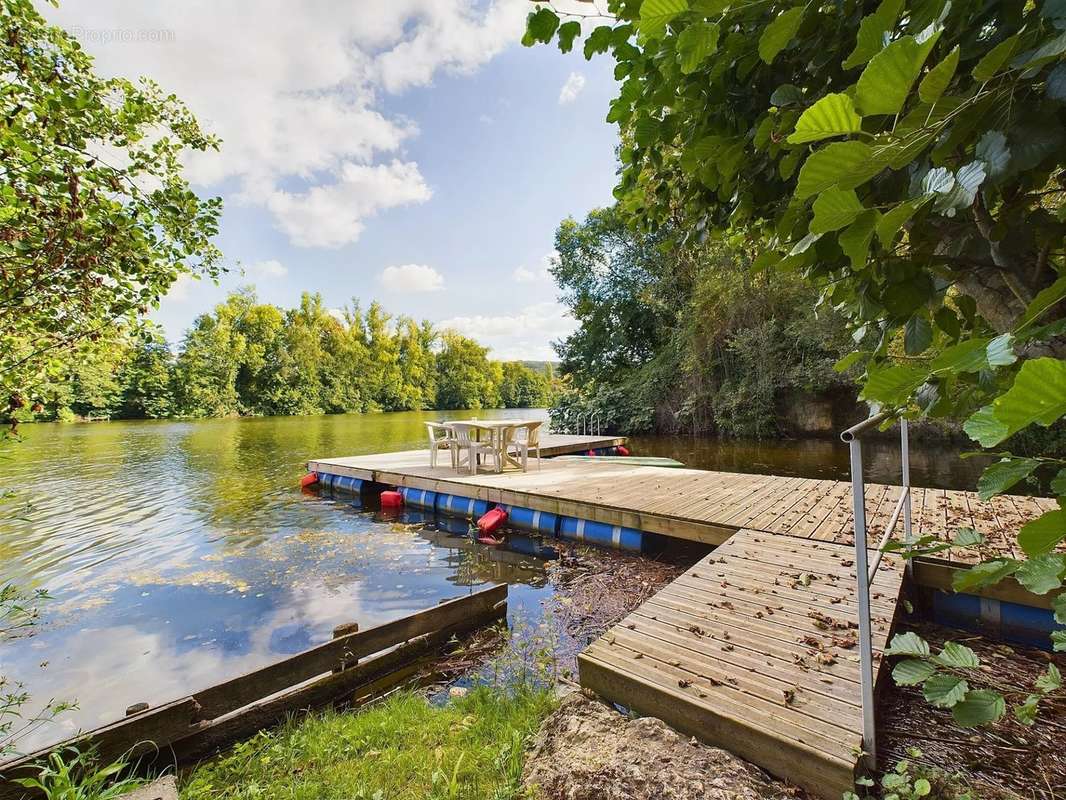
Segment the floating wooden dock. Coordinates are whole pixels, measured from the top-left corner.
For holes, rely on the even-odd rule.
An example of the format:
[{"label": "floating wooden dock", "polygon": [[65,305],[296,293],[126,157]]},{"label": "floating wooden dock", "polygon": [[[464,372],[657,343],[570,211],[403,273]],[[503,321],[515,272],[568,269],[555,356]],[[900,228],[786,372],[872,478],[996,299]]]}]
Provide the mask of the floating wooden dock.
[{"label": "floating wooden dock", "polygon": [[[668,585],[579,655],[580,683],[604,697],[643,714],[656,716],[682,732],[723,748],[820,796],[835,800],[852,787],[862,740],[859,662],[857,654],[854,553],[852,547],[743,530]],[[902,580],[902,564],[886,557],[871,589],[876,670],[892,624]]]},{"label": "floating wooden dock", "polygon": [[[429,468],[426,450],[311,461],[313,471],[506,505],[715,545],[716,549],[579,655],[581,685],[612,701],[663,720],[679,730],[725,748],[820,797],[835,799],[852,787],[863,737],[851,486],[850,482],[634,465],[619,461],[548,460],[526,472],[460,474],[448,467]],[[960,561],[1015,554],[1017,529],[1056,504],[1045,498],[1003,496],[984,503],[972,492],[911,488],[914,534],[950,539],[961,526],[984,532],[987,542],[980,551],[951,552]],[[876,677],[896,612],[904,575],[900,559],[887,554],[871,588]],[[897,486],[866,484],[866,512],[870,542],[878,541],[901,493]],[[919,559],[913,567],[916,583],[949,589],[956,564]],[[1022,588],[1010,581],[988,591],[990,598],[1017,601]],[[1033,605],[1047,600],[1023,593]]]},{"label": "floating wooden dock", "polygon": [[[382,483],[468,497],[719,546],[739,530],[746,529],[813,540],[852,543],[851,483],[841,481],[630,465],[617,462],[543,460],[539,469],[531,464],[529,471],[482,472],[476,475],[456,472],[446,463],[430,469],[427,450],[312,460],[307,469]],[[943,537],[954,534],[958,527],[972,527],[984,533],[988,541],[981,552],[952,553],[955,558],[972,561],[998,555],[1015,555],[1015,539],[1018,527],[1056,505],[1054,499],[1004,496],[983,503],[973,492],[913,488],[911,501],[915,532]],[[899,495],[899,486],[867,484],[867,523],[872,541],[881,534]],[[592,449],[623,441],[618,438],[603,438],[594,444],[589,437],[548,436],[544,453],[569,449]]]}]

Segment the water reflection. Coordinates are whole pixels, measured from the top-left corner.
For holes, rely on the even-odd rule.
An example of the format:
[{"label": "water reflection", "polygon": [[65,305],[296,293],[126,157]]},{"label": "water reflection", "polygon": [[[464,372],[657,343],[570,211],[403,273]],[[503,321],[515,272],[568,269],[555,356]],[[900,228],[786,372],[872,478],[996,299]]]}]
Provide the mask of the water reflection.
[{"label": "water reflection", "polygon": [[[336,624],[356,621],[365,628],[499,581],[511,583],[510,609],[534,613],[547,590],[542,561],[528,554],[509,559],[480,549],[418,512],[391,519],[361,507],[357,497],[310,497],[294,489],[309,457],[420,447],[426,421],[441,415],[429,412],[369,416],[27,426],[14,458],[0,463],[0,485],[18,493],[0,523],[0,551],[4,578],[49,589],[55,599],[45,604],[37,634],[6,643],[0,650],[3,673],[22,680],[38,703],[53,697],[76,698],[80,708],[21,744],[25,749],[121,717],[127,706],[142,701],[157,705],[327,640]],[[480,416],[529,415],[528,411],[480,412]]]}]

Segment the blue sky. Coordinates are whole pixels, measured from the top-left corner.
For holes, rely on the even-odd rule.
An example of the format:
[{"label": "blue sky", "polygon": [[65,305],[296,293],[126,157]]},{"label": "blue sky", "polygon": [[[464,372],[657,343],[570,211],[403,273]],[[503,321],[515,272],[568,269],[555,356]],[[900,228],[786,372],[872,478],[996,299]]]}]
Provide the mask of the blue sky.
[{"label": "blue sky", "polygon": [[378,299],[391,311],[430,319],[479,338],[500,358],[549,358],[549,342],[571,329],[544,268],[559,220],[610,203],[614,183],[616,131],[603,120],[615,88],[608,58],[586,62],[578,51],[563,55],[554,47],[523,48],[518,42],[528,1],[468,2],[454,0],[368,0],[355,4],[146,4],[125,0],[76,0],[51,14],[80,38],[105,73],[151,76],[183,98],[205,125],[225,138],[221,154],[190,159],[189,172],[199,192],[222,195],[226,204],[219,243],[232,270],[217,287],[208,282],[180,281],[155,315],[172,340],[235,286],[254,283],[262,300],[290,307],[302,291],[321,291],[330,307]]}]

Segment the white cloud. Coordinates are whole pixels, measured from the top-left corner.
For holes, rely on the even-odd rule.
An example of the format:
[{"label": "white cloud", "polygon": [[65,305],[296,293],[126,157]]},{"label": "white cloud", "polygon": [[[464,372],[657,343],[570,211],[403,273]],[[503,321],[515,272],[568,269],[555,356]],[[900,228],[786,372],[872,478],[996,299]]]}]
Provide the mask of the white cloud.
[{"label": "white cloud", "polygon": [[[242,5],[206,0],[190,0],[182,6],[114,0],[95,0],[91,3],[65,3],[58,9],[45,9],[50,17],[74,32],[97,61],[98,72],[135,78],[146,74],[187,102],[205,128],[223,138],[222,153],[190,154],[187,160],[189,178],[210,189],[231,181],[240,202],[266,208],[279,228],[298,246],[337,247],[357,240],[368,218],[381,211],[428,200],[432,196],[417,163],[404,158],[403,147],[419,133],[413,121],[384,109],[384,95],[430,84],[438,73],[460,74],[474,71],[520,38],[529,4],[515,0],[493,0],[475,5],[464,0],[361,0],[357,3],[291,3],[275,0],[256,2],[254,14]],[[101,33],[163,31],[166,36],[106,36]]]},{"label": "white cloud", "polygon": [[553,251],[541,258],[540,262],[531,268],[524,265],[517,267],[512,274],[515,281],[521,283],[531,283],[552,282],[553,278],[550,272],[550,268],[558,255],[557,251]]},{"label": "white cloud", "polygon": [[561,90],[559,96],[559,104],[562,105],[573,103],[584,88],[586,81],[584,75],[578,72],[571,72]]},{"label": "white cloud", "polygon": [[280,278],[285,277],[288,273],[288,269],[279,261],[275,259],[270,259],[252,263],[244,268],[245,274],[251,277],[258,278]]},{"label": "white cloud", "polygon": [[380,276],[380,282],[388,291],[427,292],[438,291],[444,289],[444,276],[428,265],[408,264],[397,266],[390,266],[384,269]]},{"label": "white cloud", "polygon": [[451,329],[475,339],[491,349],[493,358],[505,360],[525,359],[530,360],[552,360],[558,357],[550,345],[551,341],[562,338],[575,330],[578,325],[561,303],[547,302],[528,306],[511,315],[482,316],[460,316],[440,321],[435,325],[442,330]]},{"label": "white cloud", "polygon": [[274,190],[266,197],[266,205],[275,214],[280,228],[287,233],[295,245],[317,247],[337,247],[356,240],[363,229],[365,219],[385,209],[428,200],[432,194],[414,162],[393,161],[389,164],[367,165],[346,162],[334,183],[314,186],[305,192],[292,193],[282,190]]}]

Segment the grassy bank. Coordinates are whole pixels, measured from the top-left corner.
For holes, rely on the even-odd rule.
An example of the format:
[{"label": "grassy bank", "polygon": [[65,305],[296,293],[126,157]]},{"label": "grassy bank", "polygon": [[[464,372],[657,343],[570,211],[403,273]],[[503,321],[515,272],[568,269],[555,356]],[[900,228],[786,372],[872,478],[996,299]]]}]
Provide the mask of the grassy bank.
[{"label": "grassy bank", "polygon": [[181,782],[182,800],[285,798],[289,800],[389,800],[499,799],[517,797],[525,747],[542,720],[555,705],[551,691],[522,689],[512,692],[483,687],[436,707],[417,693],[399,693],[362,712],[330,712],[301,719],[238,744],[223,757],[195,768]]}]

